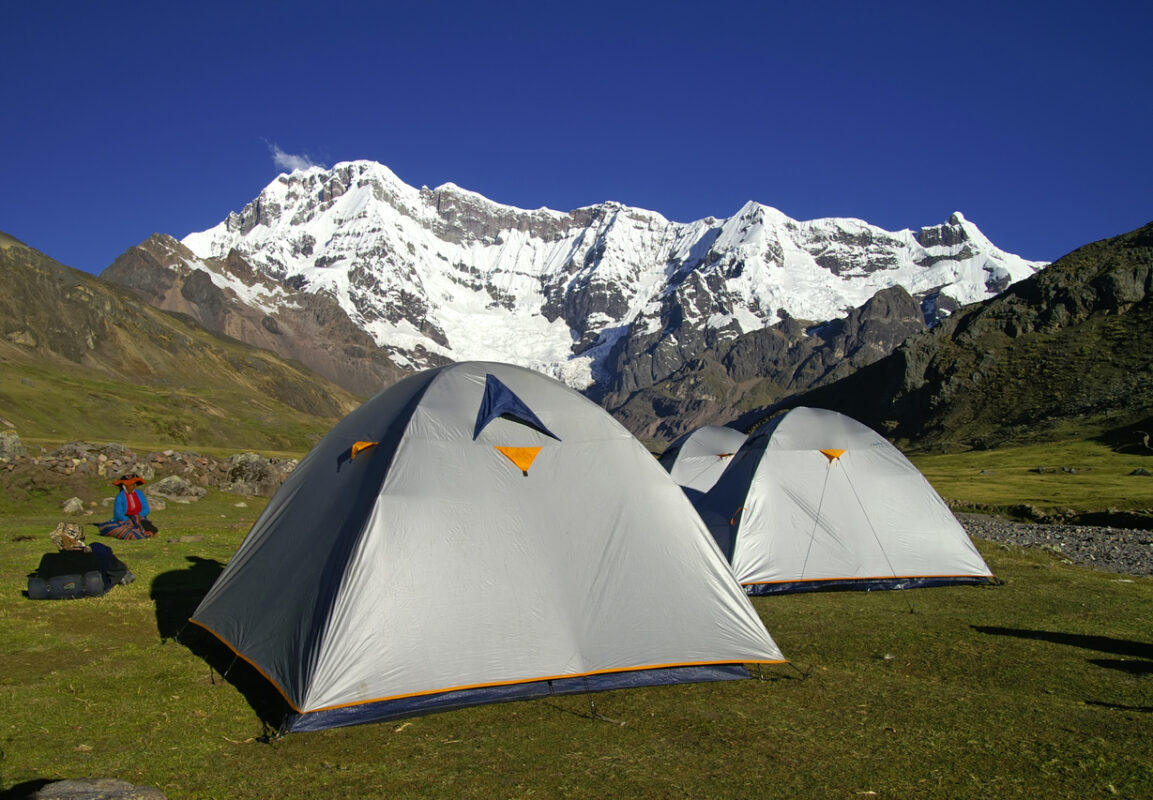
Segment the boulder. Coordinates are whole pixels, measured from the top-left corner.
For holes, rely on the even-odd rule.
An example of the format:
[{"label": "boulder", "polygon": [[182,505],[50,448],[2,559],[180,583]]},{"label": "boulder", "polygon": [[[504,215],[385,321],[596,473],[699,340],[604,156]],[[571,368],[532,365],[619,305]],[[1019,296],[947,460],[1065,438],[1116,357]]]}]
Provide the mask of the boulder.
[{"label": "boulder", "polygon": [[20,438],[15,431],[5,431],[0,433],[0,459],[4,459],[8,460],[24,456],[27,454],[26,448]]},{"label": "boulder", "polygon": [[199,486],[195,486],[185,479],[177,475],[170,475],[153,483],[149,488],[149,494],[162,496],[171,499],[181,501],[198,500],[206,494],[206,488]]},{"label": "boulder", "polygon": [[155,476],[155,470],[150,463],[143,463],[138,461],[126,472],[134,473],[145,479],[145,481],[152,481]]},{"label": "boulder", "polygon": [[262,456],[252,452],[248,452],[231,456],[226,463],[226,480],[221,486],[222,490],[238,494],[272,496],[295,466],[296,462]]}]

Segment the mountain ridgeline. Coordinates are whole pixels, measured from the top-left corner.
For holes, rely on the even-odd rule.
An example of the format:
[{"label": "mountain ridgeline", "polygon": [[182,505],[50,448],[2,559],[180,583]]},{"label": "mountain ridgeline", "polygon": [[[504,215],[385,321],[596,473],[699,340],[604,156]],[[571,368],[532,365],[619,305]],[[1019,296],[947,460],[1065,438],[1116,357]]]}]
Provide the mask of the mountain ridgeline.
[{"label": "mountain ridgeline", "polygon": [[994,447],[1002,444],[1063,435],[1099,435],[1118,446],[1145,448],[1153,426],[1153,231],[1152,223],[1129,233],[1081,247],[1035,275],[1013,285],[995,298],[963,308],[927,331],[913,335],[890,354],[840,380],[745,415],[738,424],[751,427],[781,407],[800,405],[834,409],[858,419],[910,448],[944,450]]},{"label": "mountain ridgeline", "polygon": [[[1134,443],[1153,426],[1153,231],[1153,223],[1129,234],[1084,246],[990,299],[959,308],[927,329],[923,304],[900,285],[882,289],[845,316],[819,323],[785,317],[772,325],[727,338],[689,327],[668,328],[678,340],[704,339],[691,358],[669,353],[662,337],[618,339],[622,359],[670,360],[652,371],[667,377],[648,386],[600,394],[619,419],[642,437],[657,444],[700,424],[729,423],[749,428],[779,409],[799,405],[832,408],[859,419],[910,449],[986,448],[1041,436],[1106,434],[1119,444]],[[6,424],[45,438],[56,435],[301,449],[365,397],[412,369],[398,364],[359,327],[332,293],[310,292],[262,274],[234,251],[221,264],[199,258],[171,237],[158,235],[124,253],[104,274],[132,291],[67,267],[0,233],[0,415]]]},{"label": "mountain ridgeline", "polygon": [[187,314],[208,328],[298,361],[360,396],[370,395],[408,371],[458,360],[496,360],[527,366],[559,378],[601,403],[645,441],[670,440],[694,425],[725,419],[830,381],[884,356],[909,335],[937,322],[962,305],[989,297],[1044,266],[999,250],[959,213],[943,224],[893,233],[854,219],[793,220],[776,210],[750,201],[731,218],[676,223],[653,212],[609,202],[568,212],[513,209],[448,183],[435,189],[409,187],[381,164],[358,161],[282,174],[241,211],[181,241],[160,234],[127,251],[101,276],[132,290],[151,305]]},{"label": "mountain ridgeline", "polygon": [[51,437],[54,417],[37,404],[84,424],[175,443],[253,438],[297,448],[353,406],[415,370],[462,360],[498,360],[537,369],[583,391],[655,449],[699,425],[728,423],[748,428],[783,407],[809,405],[842,410],[909,448],[989,447],[1064,430],[1129,435],[1153,424],[1151,226],[1084,247],[1047,266],[1000,251],[958,212],[944,224],[892,233],[853,219],[792,220],[774,209],[750,201],[734,217],[681,223],[612,202],[566,212],[510,208],[450,184],[432,189],[408,187],[380,163],[361,161],[282,174],[241,211],[181,241],[160,233],[125,251],[98,279],[63,266],[7,236],[0,239],[0,370],[13,379],[0,384],[0,414]]}]

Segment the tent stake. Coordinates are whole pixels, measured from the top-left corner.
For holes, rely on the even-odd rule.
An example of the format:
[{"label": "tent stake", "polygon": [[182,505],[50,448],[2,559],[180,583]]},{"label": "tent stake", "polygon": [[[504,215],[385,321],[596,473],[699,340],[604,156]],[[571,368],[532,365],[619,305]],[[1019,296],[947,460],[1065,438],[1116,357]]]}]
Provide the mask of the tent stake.
[{"label": "tent stake", "polygon": [[587,676],[583,679],[586,687],[586,698],[589,704],[591,717],[593,719],[611,723],[623,727],[626,723],[622,721],[615,720],[601,715],[597,709],[592,694],[588,689]]}]

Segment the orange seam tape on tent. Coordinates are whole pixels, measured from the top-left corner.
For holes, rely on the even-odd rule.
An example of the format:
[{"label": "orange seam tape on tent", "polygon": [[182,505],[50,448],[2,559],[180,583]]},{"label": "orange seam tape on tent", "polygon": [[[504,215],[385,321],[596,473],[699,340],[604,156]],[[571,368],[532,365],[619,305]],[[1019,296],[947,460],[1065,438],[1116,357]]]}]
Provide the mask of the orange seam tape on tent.
[{"label": "orange seam tape on tent", "polygon": [[521,447],[493,446],[527,475],[529,469],[542,448],[540,446],[532,447]]},{"label": "orange seam tape on tent", "polygon": [[949,578],[988,577],[979,573],[965,573],[961,574],[908,575],[861,576],[857,577],[802,578],[767,581],[751,581],[740,584],[744,586],[782,584],[813,582],[866,581],[871,580],[895,580],[929,578]]},{"label": "orange seam tape on tent", "polygon": [[839,458],[847,451],[843,449],[821,449],[820,451],[830,462]]},{"label": "orange seam tape on tent", "polygon": [[299,708],[289,697],[282,687],[258,665],[242,654],[226,640],[210,627],[190,617],[190,622],[204,629],[213,635],[238,657],[245,661],[274,686],[293,710],[299,714],[314,713],[375,703],[450,692],[562,679],[584,677],[601,674],[681,667],[742,663],[769,664],[788,663],[788,659],[736,661],[708,661],[645,665],[615,669],[598,670],[583,673],[549,676],[457,686],[409,693],[323,707],[306,711]]},{"label": "orange seam tape on tent", "polygon": [[646,665],[622,668],[599,670],[582,673],[557,675],[447,687],[353,702],[323,707],[300,713],[315,713],[376,703],[451,692],[546,681],[585,677],[595,675],[680,667],[751,663],[760,664],[772,664],[789,663],[786,658],[776,660],[720,661],[709,661]]},{"label": "orange seam tape on tent", "polygon": [[230,643],[219,634],[208,626],[194,619],[190,618],[188,621],[204,629],[214,636],[238,657],[247,663],[274,686],[288,704],[296,713],[301,714],[305,713],[299,709],[279,684],[258,665],[241,653]]},{"label": "orange seam tape on tent", "polygon": [[378,442],[357,441],[352,445],[351,450],[350,460],[354,459],[363,450],[376,446]]}]

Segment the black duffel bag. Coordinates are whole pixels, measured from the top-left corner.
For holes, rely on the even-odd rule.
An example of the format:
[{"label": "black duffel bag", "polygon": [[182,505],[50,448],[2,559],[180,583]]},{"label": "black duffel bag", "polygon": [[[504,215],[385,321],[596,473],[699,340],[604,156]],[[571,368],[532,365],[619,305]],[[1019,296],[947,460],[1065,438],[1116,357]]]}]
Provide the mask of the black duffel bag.
[{"label": "black duffel bag", "polygon": [[114,555],[109,547],[100,543],[93,543],[87,550],[63,550],[43,555],[35,575],[28,577],[28,598],[33,599],[68,599],[101,596],[118,583],[128,583],[130,574],[126,565]]}]

